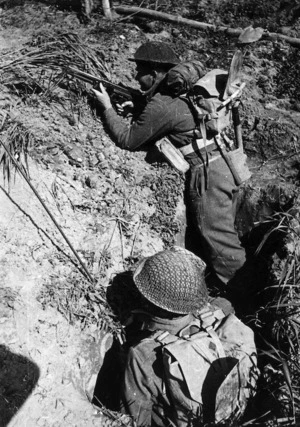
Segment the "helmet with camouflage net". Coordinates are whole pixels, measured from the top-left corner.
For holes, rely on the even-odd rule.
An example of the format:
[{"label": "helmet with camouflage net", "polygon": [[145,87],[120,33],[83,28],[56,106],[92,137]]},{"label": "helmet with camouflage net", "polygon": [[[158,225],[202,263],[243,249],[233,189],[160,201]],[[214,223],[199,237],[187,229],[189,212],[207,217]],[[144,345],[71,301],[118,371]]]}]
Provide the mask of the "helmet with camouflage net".
[{"label": "helmet with camouflage net", "polygon": [[150,63],[151,64],[159,64],[168,65],[172,66],[178,64],[180,61],[175,52],[170,45],[164,42],[150,41],[143,44],[139,47],[135,53],[133,58],[129,58],[130,61]]},{"label": "helmet with camouflage net", "polygon": [[152,256],[142,259],[138,264],[133,277],[136,286],[142,295],[153,304],[169,312],[181,314],[185,314],[199,310],[205,306],[208,301],[208,293],[204,277],[205,263],[199,258],[189,251],[175,246],[168,250],[162,251]]}]

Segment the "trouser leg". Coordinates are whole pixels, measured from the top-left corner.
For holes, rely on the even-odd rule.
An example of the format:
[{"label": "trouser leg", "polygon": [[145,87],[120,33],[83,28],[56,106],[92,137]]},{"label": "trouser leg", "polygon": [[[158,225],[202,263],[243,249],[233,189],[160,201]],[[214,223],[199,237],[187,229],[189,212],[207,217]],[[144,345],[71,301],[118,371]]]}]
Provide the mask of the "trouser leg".
[{"label": "trouser leg", "polygon": [[235,184],[233,177],[229,169],[224,160],[221,158],[211,163],[209,169],[209,178],[207,191],[202,191],[204,175],[202,166],[192,169],[190,183],[188,199],[188,207],[192,222],[198,234],[198,238],[201,256],[210,268],[214,271],[217,276],[223,283],[227,283],[243,265],[245,261],[245,251],[241,244],[234,224],[235,220],[235,216],[236,200],[238,188]]}]

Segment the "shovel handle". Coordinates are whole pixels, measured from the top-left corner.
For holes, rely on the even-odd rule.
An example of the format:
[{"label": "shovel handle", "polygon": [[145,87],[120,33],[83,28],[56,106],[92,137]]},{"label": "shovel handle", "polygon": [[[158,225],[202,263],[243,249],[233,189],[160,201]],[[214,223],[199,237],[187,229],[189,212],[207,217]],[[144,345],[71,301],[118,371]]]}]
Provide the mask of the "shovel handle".
[{"label": "shovel handle", "polygon": [[238,107],[238,104],[237,104],[232,107],[232,117],[234,126],[234,130],[235,134],[237,148],[241,148],[243,147],[242,132],[241,124]]}]

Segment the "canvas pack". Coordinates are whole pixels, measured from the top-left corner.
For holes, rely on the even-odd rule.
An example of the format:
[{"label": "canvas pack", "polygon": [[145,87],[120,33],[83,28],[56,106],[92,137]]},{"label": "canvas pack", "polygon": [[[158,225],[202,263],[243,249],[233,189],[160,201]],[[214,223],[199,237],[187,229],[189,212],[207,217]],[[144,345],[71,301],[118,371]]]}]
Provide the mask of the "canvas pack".
[{"label": "canvas pack", "polygon": [[199,426],[199,422],[223,425],[229,425],[241,418],[249,400],[254,393],[258,374],[256,349],[253,331],[243,323],[233,314],[223,318],[214,312],[209,314],[211,320],[214,315],[216,326],[208,325],[197,319],[194,326],[198,332],[190,334],[190,326],[176,336],[165,332],[158,334],[156,339],[162,346],[164,368],[167,388],[171,397],[174,408],[174,422],[177,427],[189,425],[195,425]]},{"label": "canvas pack", "polygon": [[212,136],[219,134],[231,124],[231,109],[222,105],[225,98],[225,90],[228,77],[228,72],[220,69],[215,69],[205,73],[202,63],[196,60],[182,63],[172,68],[167,75],[166,85],[170,93],[175,96],[179,96],[188,101],[198,126],[202,123],[204,123],[206,131]]}]

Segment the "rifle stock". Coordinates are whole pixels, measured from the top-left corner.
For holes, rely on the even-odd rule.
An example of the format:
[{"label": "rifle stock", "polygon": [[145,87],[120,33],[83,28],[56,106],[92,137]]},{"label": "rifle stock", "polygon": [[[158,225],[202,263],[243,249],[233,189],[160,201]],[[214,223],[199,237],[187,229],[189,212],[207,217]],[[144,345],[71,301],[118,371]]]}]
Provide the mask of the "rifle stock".
[{"label": "rifle stock", "polygon": [[96,77],[90,74],[77,69],[72,67],[66,67],[65,72],[69,75],[74,77],[80,80],[90,84],[95,87],[99,86],[101,82],[111,97],[113,101],[123,102],[128,101],[134,101],[138,98],[142,98],[142,94],[139,90],[132,88],[127,88],[117,84],[111,82],[102,78]]}]

